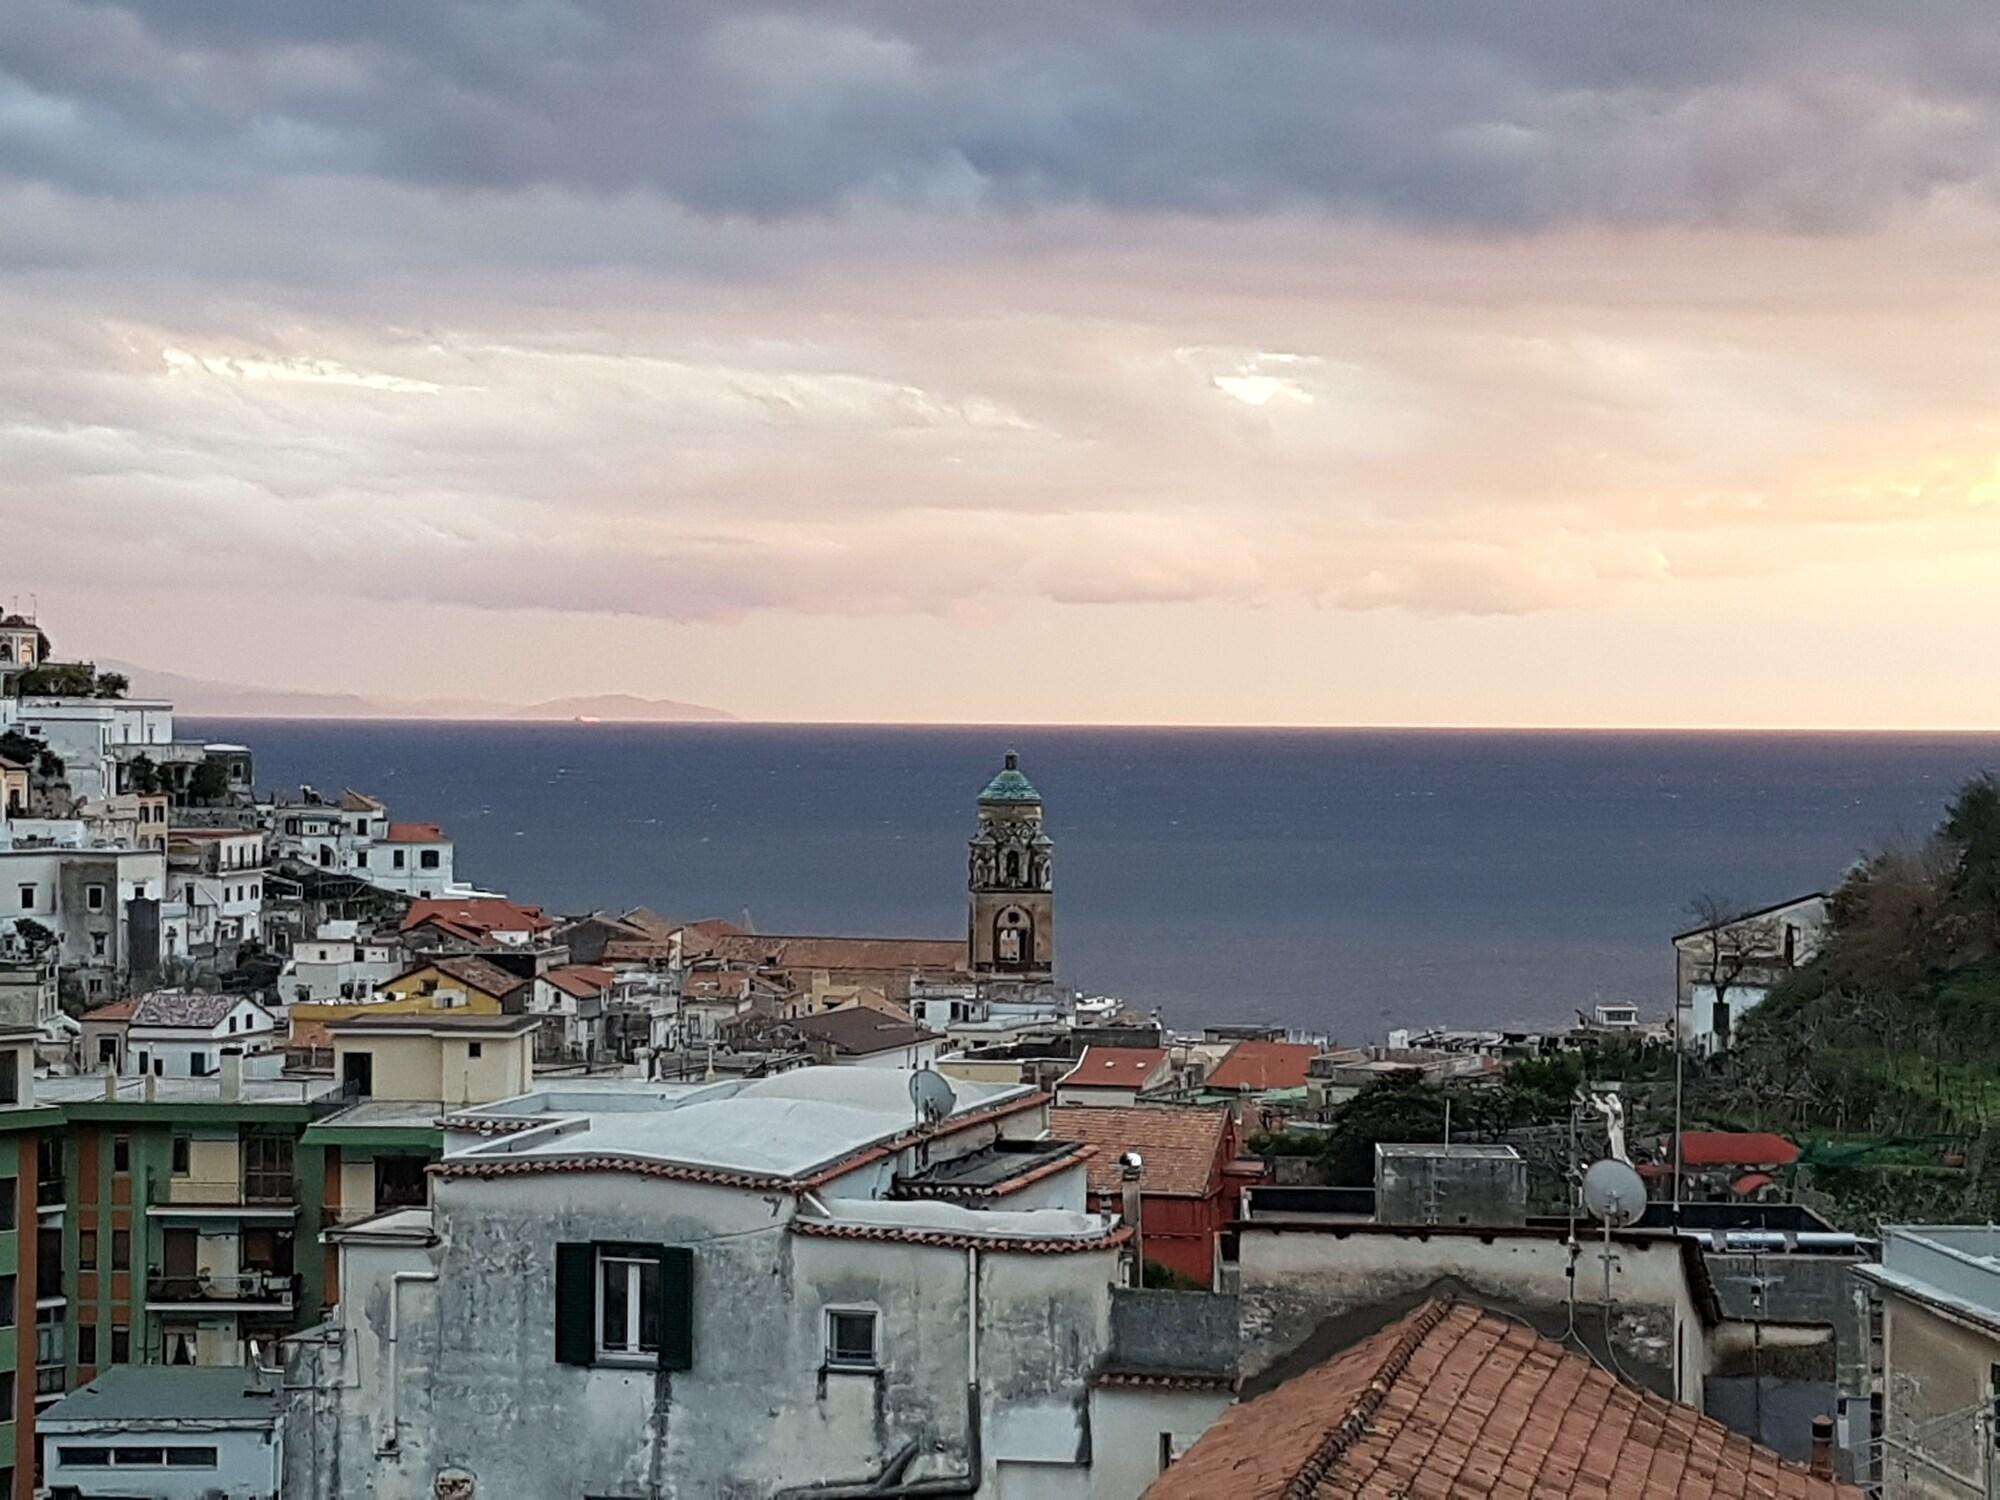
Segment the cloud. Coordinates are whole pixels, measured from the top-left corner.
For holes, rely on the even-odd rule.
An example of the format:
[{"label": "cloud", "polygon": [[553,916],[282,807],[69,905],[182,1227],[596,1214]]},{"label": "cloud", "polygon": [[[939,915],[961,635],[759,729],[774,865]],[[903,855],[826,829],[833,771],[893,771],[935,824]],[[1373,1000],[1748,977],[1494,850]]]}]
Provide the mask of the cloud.
[{"label": "cloud", "polygon": [[1144,606],[1275,614],[1303,603],[1384,620],[1605,611],[1713,580],[1758,584],[1825,569],[1839,602],[1879,562],[1978,553],[1996,542],[2000,316],[1987,310],[2000,116],[2000,21],[1922,4],[1786,3],[1702,12],[1625,3],[1193,7],[903,4],[602,6],[522,0],[431,6],[15,1],[0,76],[0,520],[41,587],[177,589],[185,602],[255,587],[334,612],[436,604],[699,623],[797,617],[801,651],[830,617],[996,618],[1046,605],[1123,620]]},{"label": "cloud", "polygon": [[992,9],[917,4],[588,6],[532,0],[415,8],[376,3],[148,6],[16,0],[0,88],[0,160],[16,179],[128,197],[227,191],[305,177],[379,178],[448,191],[646,193],[704,216],[811,217],[878,202],[942,214],[1092,204],[1117,211],[1246,216],[1296,209],[1498,233],[1568,222],[1724,224],[1827,230],[1877,222],[1900,204],[1952,189],[1992,193],[2000,22],[1987,13],[1918,4],[1778,4],[1707,11],[1585,0],[1518,9],[1477,4],[1174,8],[1036,3]]}]

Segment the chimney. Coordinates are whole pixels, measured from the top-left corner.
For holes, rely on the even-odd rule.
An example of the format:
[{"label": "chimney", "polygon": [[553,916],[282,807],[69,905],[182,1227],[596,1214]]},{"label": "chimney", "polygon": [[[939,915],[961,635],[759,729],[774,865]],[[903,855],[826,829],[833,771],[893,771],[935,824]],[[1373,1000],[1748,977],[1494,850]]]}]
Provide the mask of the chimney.
[{"label": "chimney", "polygon": [[243,1077],[243,1056],[241,1047],[227,1046],[221,1050],[220,1071],[220,1099],[225,1102],[237,1102],[241,1096]]},{"label": "chimney", "polygon": [[1143,1159],[1139,1152],[1129,1151],[1120,1156],[1122,1203],[1122,1217],[1132,1230],[1131,1286],[1135,1288],[1144,1288],[1143,1235],[1141,1225]]},{"label": "chimney", "polygon": [[104,1097],[107,1102],[115,1102],[117,1098],[119,1079],[115,1066],[107,1063],[104,1068]]},{"label": "chimney", "polygon": [[1835,1430],[1835,1423],[1831,1416],[1822,1414],[1814,1417],[1811,1423],[1811,1446],[1809,1470],[1813,1476],[1831,1480],[1834,1476],[1833,1450]]},{"label": "chimney", "polygon": [[143,1098],[146,1103],[154,1103],[157,1099],[157,1078],[149,1066],[143,1076]]}]

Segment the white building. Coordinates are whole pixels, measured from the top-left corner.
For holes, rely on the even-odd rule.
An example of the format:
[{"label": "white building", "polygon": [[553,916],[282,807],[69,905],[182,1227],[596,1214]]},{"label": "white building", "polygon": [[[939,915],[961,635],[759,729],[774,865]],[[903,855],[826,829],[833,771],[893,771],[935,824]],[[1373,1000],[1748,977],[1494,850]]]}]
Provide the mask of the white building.
[{"label": "white building", "polygon": [[39,742],[64,762],[66,781],[75,797],[98,800],[119,793],[114,763],[116,747],[167,747],[173,744],[173,707],[166,701],[67,697],[0,699],[0,731],[10,727]]},{"label": "white building", "polygon": [[18,928],[21,920],[33,921],[57,935],[59,961],[65,974],[75,975],[87,996],[101,996],[120,988],[134,976],[156,971],[161,954],[161,909],[166,883],[165,855],[157,849],[17,846],[0,848],[0,935]]},{"label": "white building", "polygon": [[284,1003],[316,1002],[367,998],[378,984],[399,976],[407,967],[402,951],[395,943],[373,936],[361,936],[358,922],[347,920],[322,923],[313,938],[296,941],[277,983],[277,994]]},{"label": "white building", "polygon": [[[126,1032],[125,1070],[133,1073],[176,1078],[221,1075],[224,1048],[236,1048],[246,1058],[245,1071],[254,1076],[275,1072],[284,1038],[278,1018],[246,996],[161,990],[140,999]],[[268,1056],[269,1064],[248,1060]]]},{"label": "white building", "polygon": [[164,959],[230,958],[239,945],[261,940],[265,870],[264,835],[257,829],[175,828],[168,839],[166,938],[163,944]]},{"label": "white building", "polygon": [[280,855],[338,873],[350,874],[381,888],[414,897],[439,897],[478,894],[455,880],[453,841],[435,824],[391,821],[382,801],[350,789],[333,802],[322,801],[306,787],[299,802],[275,805],[267,813],[273,848]]},{"label": "white building", "polygon": [[278,1500],[284,1468],[283,1397],[274,1380],[239,1368],[181,1368],[116,1364],[39,1415],[36,1425],[44,1453],[44,1493],[94,1500],[142,1496],[155,1500]]},{"label": "white building", "polygon": [[1822,944],[1831,921],[1824,893],[1813,893],[1773,905],[1697,926],[1674,935],[1676,988],[1676,1033],[1682,1046],[1706,1055],[1727,1049],[1736,1026],[1789,973],[1811,961]]},{"label": "white building", "polygon": [[[1091,1382],[1108,1362],[1113,1291],[1128,1234],[1114,1217],[1085,1211],[1087,1148],[1046,1141],[1047,1098],[1024,1087],[965,1083],[920,1125],[907,1072],[809,1067],[753,1082],[553,1089],[446,1117],[446,1156],[432,1174],[433,1208],[405,1208],[328,1232],[339,1256],[336,1321],[287,1340],[289,1497],[330,1496],[364,1473],[376,1500],[411,1500],[436,1494],[770,1496],[949,1493],[1051,1498],[1113,1494],[1092,1480]],[[505,1419],[492,1404],[498,1380],[505,1384]]]}]

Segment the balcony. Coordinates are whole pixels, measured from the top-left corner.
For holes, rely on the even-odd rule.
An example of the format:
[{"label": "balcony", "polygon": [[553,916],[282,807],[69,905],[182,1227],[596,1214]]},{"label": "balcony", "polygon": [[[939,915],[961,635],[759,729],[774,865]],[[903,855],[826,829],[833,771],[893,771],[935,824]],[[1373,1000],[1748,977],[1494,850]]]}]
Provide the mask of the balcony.
[{"label": "balcony", "polygon": [[296,1278],[289,1273],[250,1271],[234,1275],[200,1274],[193,1276],[151,1275],[147,1281],[147,1311],[202,1310],[286,1311],[293,1306]]}]

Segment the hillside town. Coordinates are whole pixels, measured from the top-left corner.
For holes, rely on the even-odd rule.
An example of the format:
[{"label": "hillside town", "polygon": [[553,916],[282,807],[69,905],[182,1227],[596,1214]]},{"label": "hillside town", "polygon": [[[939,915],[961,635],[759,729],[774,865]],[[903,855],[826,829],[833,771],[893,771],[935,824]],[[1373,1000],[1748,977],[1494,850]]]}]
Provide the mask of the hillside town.
[{"label": "hillside town", "polygon": [[[2000,1230],[1983,1224],[1845,1225],[1793,1177],[1802,1145],[1776,1132],[1686,1128],[1682,1074],[1728,1052],[1760,1003],[1819,952],[1832,918],[1819,892],[1744,911],[1712,904],[1671,934],[1676,990],[1653,1005],[1601,1004],[1560,1030],[1395,1027],[1384,1046],[1225,1025],[1190,1033],[1058,981],[1055,812],[1013,752],[969,795],[964,931],[920,937],[758,932],[717,917],[629,909],[559,913],[475,883],[445,828],[364,789],[261,788],[253,746],[180,738],[172,708],[57,652],[39,620],[10,612],[0,622],[0,1308],[0,1494],[71,1496],[1037,1496],[1522,1495],[1937,1496],[1993,1493],[2000,1400]],[[1454,1118],[1355,1135],[1369,1109],[1435,1097],[1469,1101]],[[1558,1124],[1491,1109],[1556,1067]]]}]

